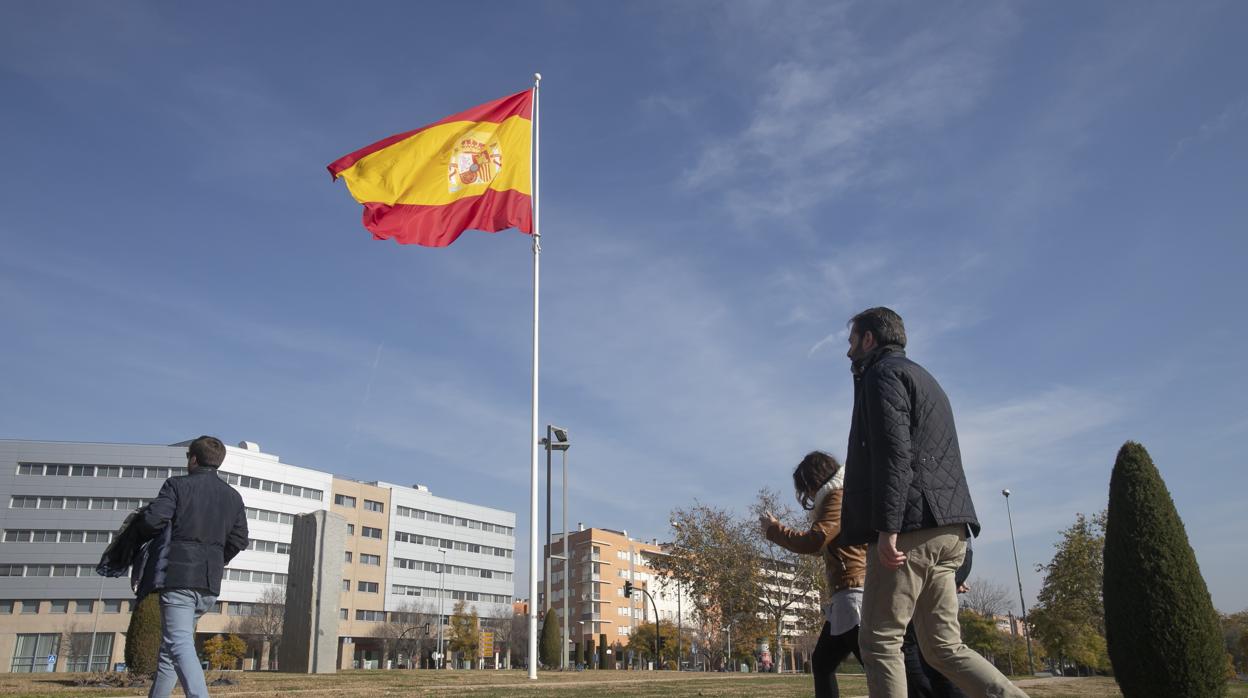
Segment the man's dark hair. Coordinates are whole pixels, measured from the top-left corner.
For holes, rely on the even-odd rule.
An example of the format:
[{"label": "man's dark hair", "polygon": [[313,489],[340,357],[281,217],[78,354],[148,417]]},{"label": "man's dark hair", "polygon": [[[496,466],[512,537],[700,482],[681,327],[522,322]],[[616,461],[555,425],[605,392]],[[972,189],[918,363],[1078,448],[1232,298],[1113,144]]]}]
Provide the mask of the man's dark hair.
[{"label": "man's dark hair", "polygon": [[803,509],[810,510],[814,508],[815,502],[809,493],[816,492],[834,476],[840,470],[841,465],[833,456],[821,451],[813,451],[805,456],[793,473],[794,486]]},{"label": "man's dark hair", "polygon": [[895,345],[905,348],[907,342],[903,320],[897,313],[889,308],[881,306],[867,309],[854,316],[849,323],[851,333],[858,333],[861,338],[867,332],[871,332],[880,346]]},{"label": "man's dark hair", "polygon": [[216,437],[204,435],[192,441],[188,448],[188,453],[196,458],[198,466],[203,467],[218,468],[224,460],[226,453],[226,449],[223,443]]}]

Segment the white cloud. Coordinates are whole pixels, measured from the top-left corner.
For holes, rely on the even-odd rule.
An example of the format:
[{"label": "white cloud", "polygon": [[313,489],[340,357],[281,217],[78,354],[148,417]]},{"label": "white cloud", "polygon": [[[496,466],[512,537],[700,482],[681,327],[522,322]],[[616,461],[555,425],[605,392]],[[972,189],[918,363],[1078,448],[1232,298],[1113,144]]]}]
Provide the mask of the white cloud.
[{"label": "white cloud", "polygon": [[[772,48],[777,58],[742,77],[756,94],[745,127],[708,145],[683,179],[693,187],[724,192],[728,206],[741,223],[799,214],[849,188],[877,184],[904,176],[906,164],[895,157],[896,143],[912,134],[926,132],[973,108],[984,95],[991,80],[995,55],[1017,25],[1008,7],[999,5],[911,32],[893,43],[873,42],[869,48],[848,26],[848,5],[785,20],[783,7],[766,5],[781,16],[767,18],[766,26],[785,26],[785,31]],[[729,41],[734,41],[739,22],[760,22],[761,5],[747,5],[746,11],[727,17]]]},{"label": "white cloud", "polygon": [[1179,158],[1192,146],[1208,141],[1236,127],[1242,122],[1248,118],[1248,97],[1242,97],[1226,107],[1216,116],[1203,122],[1194,133],[1180,139],[1176,144],[1170,156],[1170,161]]}]

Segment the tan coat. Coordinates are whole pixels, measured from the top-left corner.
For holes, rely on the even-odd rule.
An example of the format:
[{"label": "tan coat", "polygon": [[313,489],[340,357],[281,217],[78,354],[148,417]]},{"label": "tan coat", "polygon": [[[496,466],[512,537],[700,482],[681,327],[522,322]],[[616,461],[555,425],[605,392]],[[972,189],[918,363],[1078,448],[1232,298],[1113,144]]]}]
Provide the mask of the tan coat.
[{"label": "tan coat", "polygon": [[830,545],[837,537],[841,528],[841,509],[843,489],[837,488],[825,496],[817,508],[813,524],[808,531],[800,532],[779,524],[771,525],[765,534],[769,540],[793,552],[801,554],[821,554],[824,560],[829,592],[833,593],[851,587],[862,587],[865,581],[867,549],[865,545],[834,547]]}]

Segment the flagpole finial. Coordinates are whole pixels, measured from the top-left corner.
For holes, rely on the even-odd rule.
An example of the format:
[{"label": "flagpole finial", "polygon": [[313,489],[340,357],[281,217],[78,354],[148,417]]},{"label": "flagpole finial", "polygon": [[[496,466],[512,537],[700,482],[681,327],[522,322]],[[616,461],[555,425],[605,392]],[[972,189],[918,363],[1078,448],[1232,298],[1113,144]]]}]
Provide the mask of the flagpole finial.
[{"label": "flagpole finial", "polygon": [[535,82],[540,82],[542,78],[541,74],[535,72],[534,75]]}]

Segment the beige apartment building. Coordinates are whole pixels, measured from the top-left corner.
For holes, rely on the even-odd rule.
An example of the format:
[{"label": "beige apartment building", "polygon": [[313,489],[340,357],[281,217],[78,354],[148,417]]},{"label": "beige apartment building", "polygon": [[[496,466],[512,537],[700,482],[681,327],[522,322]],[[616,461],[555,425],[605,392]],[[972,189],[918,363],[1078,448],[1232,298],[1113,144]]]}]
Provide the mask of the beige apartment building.
[{"label": "beige apartment building", "polygon": [[380,668],[382,649],[379,641],[371,637],[378,623],[385,620],[387,549],[389,539],[390,489],[334,476],[332,483],[332,496],[330,512],[347,518],[347,529],[339,621],[339,668]]},{"label": "beige apartment building", "polygon": [[[569,641],[575,650],[591,640],[597,648],[604,642],[607,648],[627,645],[630,636],[641,623],[654,623],[655,611],[645,594],[636,593],[629,599],[623,595],[626,580],[652,593],[660,620],[676,623],[678,613],[682,616],[685,629],[691,628],[690,618],[692,607],[687,597],[678,596],[676,584],[663,580],[651,566],[651,560],[666,554],[657,540],[645,541],[630,538],[626,531],[603,528],[588,528],[578,525],[578,530],[568,533],[568,549],[571,555],[566,576],[564,560],[551,560],[551,602],[562,624],[565,587],[568,591]],[[550,547],[550,554],[564,556],[563,534],[557,534]],[[545,579],[539,585],[539,609],[545,614]]]}]

